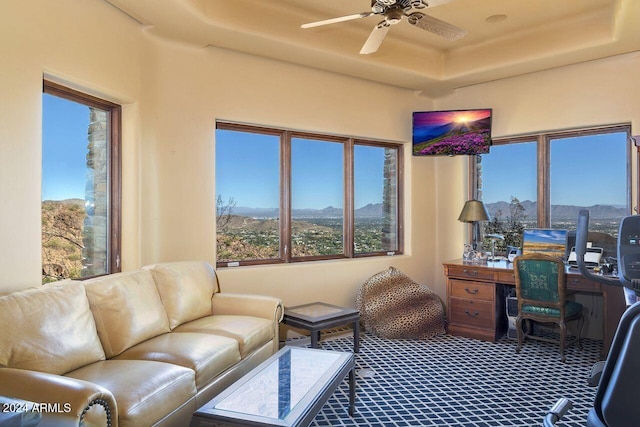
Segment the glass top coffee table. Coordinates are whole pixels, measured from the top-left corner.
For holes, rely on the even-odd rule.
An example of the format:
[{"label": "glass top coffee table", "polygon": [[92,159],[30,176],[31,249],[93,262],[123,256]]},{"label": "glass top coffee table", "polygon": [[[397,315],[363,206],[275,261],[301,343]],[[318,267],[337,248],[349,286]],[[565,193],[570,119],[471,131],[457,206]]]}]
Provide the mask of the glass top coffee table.
[{"label": "glass top coffee table", "polygon": [[288,325],[308,330],[311,332],[311,348],[317,348],[320,338],[320,334],[323,329],[344,325],[351,323],[353,328],[354,344],[354,352],[359,353],[359,328],[360,316],[359,311],[351,308],[342,307],[322,302],[315,302],[307,304],[291,307],[285,307],[283,322]]},{"label": "glass top coffee table", "polygon": [[294,347],[286,346],[195,412],[192,418],[191,427],[218,426],[308,426],[322,407],[348,374],[349,380],[349,415],[353,416],[355,404],[355,378],[354,371],[355,363],[353,353]]}]

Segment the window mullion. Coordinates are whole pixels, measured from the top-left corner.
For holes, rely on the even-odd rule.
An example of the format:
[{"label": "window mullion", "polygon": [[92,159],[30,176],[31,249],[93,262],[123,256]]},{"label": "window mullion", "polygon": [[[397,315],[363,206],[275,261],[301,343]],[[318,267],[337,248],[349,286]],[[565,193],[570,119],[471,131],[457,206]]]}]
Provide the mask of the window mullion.
[{"label": "window mullion", "polygon": [[292,249],[291,240],[291,148],[291,131],[284,131],[281,136],[281,169],[280,173],[281,179],[280,212],[280,247],[281,259],[285,262],[290,262]]},{"label": "window mullion", "polygon": [[350,137],[344,144],[344,205],[343,228],[343,244],[345,256],[351,258],[354,256],[354,141]]},{"label": "window mullion", "polygon": [[[636,147],[636,194],[635,205],[632,205],[634,201],[632,195],[632,190],[629,191],[629,205],[632,211],[630,214],[638,214],[640,210],[639,211],[640,197],[640,136],[633,136],[633,143]],[[631,165],[629,165],[629,175],[631,175]],[[629,155],[629,160],[631,157]]]},{"label": "window mullion", "polygon": [[537,140],[538,148],[537,168],[539,177],[538,178],[538,184],[537,193],[538,203],[537,207],[538,227],[545,228],[549,227],[550,221],[550,143],[548,135],[539,135]]},{"label": "window mullion", "polygon": [[398,146],[396,153],[397,161],[396,172],[397,194],[396,206],[397,218],[397,253],[399,254],[404,253],[404,217],[403,219],[404,211],[403,207],[404,205],[404,192],[403,188],[404,176],[404,155],[403,146]]},{"label": "window mullion", "polygon": [[121,218],[119,213],[121,212],[122,177],[121,167],[122,163],[121,156],[120,132],[121,126],[121,107],[118,106],[111,109],[109,113],[110,131],[110,141],[109,166],[110,174],[108,183],[109,185],[109,198],[108,202],[109,216],[109,227],[108,234],[110,237],[108,244],[108,250],[110,253],[110,272],[121,272]]}]

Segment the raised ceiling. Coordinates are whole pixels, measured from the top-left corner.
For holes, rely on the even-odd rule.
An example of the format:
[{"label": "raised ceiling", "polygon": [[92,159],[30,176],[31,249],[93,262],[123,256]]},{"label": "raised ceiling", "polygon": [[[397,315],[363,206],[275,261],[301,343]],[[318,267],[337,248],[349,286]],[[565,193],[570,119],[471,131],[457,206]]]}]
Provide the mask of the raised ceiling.
[{"label": "raised ceiling", "polygon": [[421,10],[425,14],[467,30],[467,34],[459,40],[450,41],[411,25],[405,20],[392,26],[377,52],[367,55],[358,54],[374,26],[382,20],[379,15],[302,30],[300,24],[371,11],[371,0],[105,0],[142,24],[147,32],[159,37],[201,47],[214,46],[271,58],[418,91],[430,96],[439,96],[460,87],[640,50],[640,0],[434,0],[435,5]]}]

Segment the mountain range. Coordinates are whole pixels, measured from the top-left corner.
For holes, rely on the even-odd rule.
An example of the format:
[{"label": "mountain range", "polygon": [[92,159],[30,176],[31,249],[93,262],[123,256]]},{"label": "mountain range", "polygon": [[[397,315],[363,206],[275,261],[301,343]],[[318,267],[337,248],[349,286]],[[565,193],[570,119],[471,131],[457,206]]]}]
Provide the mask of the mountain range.
[{"label": "mountain range", "polygon": [[[628,210],[624,207],[608,205],[595,205],[587,207],[571,205],[551,205],[551,218],[556,219],[567,219],[576,220],[581,209],[585,209],[589,210],[589,216],[593,219],[619,219],[628,215]],[[488,203],[485,205],[491,217],[494,217],[498,211],[502,211],[502,217],[505,218],[510,215],[510,202],[501,201],[500,202]],[[527,200],[520,202],[525,210],[524,214],[529,218],[535,218],[537,215],[537,202]]]},{"label": "mountain range", "polygon": [[[589,209],[591,219],[620,219],[628,214],[627,209],[619,206],[605,205],[594,205],[589,207],[570,205],[551,205],[551,218],[562,220],[567,219],[576,220],[581,209]],[[330,206],[320,209],[293,209],[293,218],[334,218],[343,216],[342,208]],[[232,214],[256,218],[277,218],[279,214],[279,208],[264,208],[234,207]],[[383,218],[382,203],[368,204],[355,210],[355,218]],[[487,209],[493,218],[498,211],[502,211],[502,217],[506,218],[510,213],[510,203],[505,201],[486,204]],[[524,209],[524,214],[529,218],[535,218],[537,214],[537,202],[527,200],[520,202]]]},{"label": "mountain range", "polygon": [[[294,218],[334,218],[343,216],[343,208],[336,208],[331,206],[320,209],[293,209],[292,214]],[[241,207],[235,206],[231,214],[256,218],[277,218],[279,215],[279,208],[259,208]],[[356,218],[383,218],[382,203],[368,204],[354,211]]]}]

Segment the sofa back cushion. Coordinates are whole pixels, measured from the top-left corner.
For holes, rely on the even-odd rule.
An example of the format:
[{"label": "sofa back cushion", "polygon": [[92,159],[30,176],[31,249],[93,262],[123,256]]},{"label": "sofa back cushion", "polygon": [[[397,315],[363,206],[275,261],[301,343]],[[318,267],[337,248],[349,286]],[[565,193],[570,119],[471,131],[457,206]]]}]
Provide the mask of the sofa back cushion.
[{"label": "sofa back cushion", "polygon": [[0,297],[0,368],[7,367],[33,370],[55,374],[63,374],[106,358],[98,336],[83,284],[73,282],[66,282],[62,284],[46,285]]},{"label": "sofa back cushion", "polygon": [[84,282],[99,336],[107,358],[113,357],[141,342],[170,331],[167,315],[164,309],[150,272],[142,270],[119,273],[88,280]]},{"label": "sofa back cushion", "polygon": [[201,318],[212,314],[211,300],[217,289],[217,279],[213,269],[207,262],[193,261],[179,262],[157,264],[143,267],[151,272],[161,297],[163,304],[168,315],[171,329],[189,321]]}]

